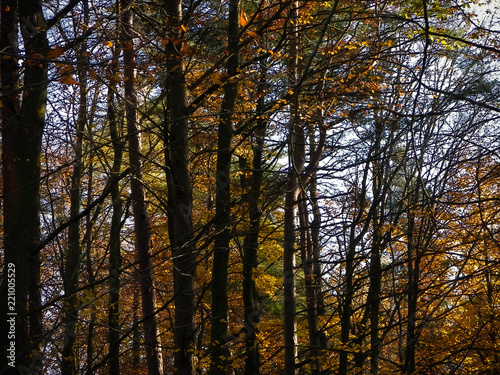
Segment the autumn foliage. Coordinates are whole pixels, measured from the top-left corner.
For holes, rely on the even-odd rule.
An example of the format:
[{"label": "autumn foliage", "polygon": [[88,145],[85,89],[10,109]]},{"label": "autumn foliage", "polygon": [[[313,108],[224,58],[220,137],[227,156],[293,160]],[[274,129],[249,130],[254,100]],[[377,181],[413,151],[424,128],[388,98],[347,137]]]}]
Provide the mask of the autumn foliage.
[{"label": "autumn foliage", "polygon": [[248,374],[500,374],[500,268],[499,69],[498,4],[478,1],[249,1],[245,0],[155,1],[61,1],[1,0],[0,77],[2,137],[2,205],[0,374]]}]

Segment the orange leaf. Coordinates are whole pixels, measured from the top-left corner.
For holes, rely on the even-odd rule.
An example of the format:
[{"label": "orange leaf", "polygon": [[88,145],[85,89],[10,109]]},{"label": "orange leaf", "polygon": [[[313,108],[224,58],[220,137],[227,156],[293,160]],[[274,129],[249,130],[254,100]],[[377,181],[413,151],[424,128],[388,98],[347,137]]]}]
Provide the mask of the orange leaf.
[{"label": "orange leaf", "polygon": [[186,44],[182,45],[181,54],[187,56],[191,56],[193,53],[192,49]]},{"label": "orange leaf", "polygon": [[56,46],[48,52],[48,57],[52,59],[52,58],[56,58],[60,56],[64,53],[64,49],[62,47],[58,46]]},{"label": "orange leaf", "polygon": [[67,73],[73,70],[73,67],[70,65],[66,65],[60,69],[60,73],[63,74]]},{"label": "orange leaf", "polygon": [[71,77],[69,76],[64,76],[59,79],[59,81],[60,83],[70,85],[68,84],[79,85],[79,82],[78,82]]},{"label": "orange leaf", "polygon": [[250,36],[254,38],[258,38],[259,37],[258,34],[252,31],[246,31],[246,33]]},{"label": "orange leaf", "polygon": [[111,41],[107,41],[103,43],[105,44],[105,45],[110,48],[113,47],[113,43]]},{"label": "orange leaf", "polygon": [[248,23],[246,16],[243,9],[241,9],[240,14],[239,20],[241,27],[245,27]]}]

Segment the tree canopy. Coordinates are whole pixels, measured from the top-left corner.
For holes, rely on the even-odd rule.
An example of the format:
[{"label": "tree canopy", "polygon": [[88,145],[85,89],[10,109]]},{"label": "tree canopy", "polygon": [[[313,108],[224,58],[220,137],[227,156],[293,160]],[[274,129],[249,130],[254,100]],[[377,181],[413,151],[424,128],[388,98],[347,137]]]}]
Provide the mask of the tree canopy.
[{"label": "tree canopy", "polygon": [[500,374],[500,155],[499,4],[490,1],[214,0],[90,0],[0,0],[1,236],[0,374],[183,374],[287,374]]}]

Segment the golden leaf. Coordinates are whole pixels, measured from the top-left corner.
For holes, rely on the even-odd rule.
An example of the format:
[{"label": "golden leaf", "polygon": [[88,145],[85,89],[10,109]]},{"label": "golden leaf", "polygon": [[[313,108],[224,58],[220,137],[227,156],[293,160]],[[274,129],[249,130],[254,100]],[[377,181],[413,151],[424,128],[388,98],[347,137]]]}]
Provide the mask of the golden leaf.
[{"label": "golden leaf", "polygon": [[246,20],[246,16],[243,9],[240,12],[239,22],[240,22],[241,27],[245,27],[248,23],[247,18]]},{"label": "golden leaf", "polygon": [[258,34],[252,31],[246,31],[246,33],[250,36],[254,38],[258,38],[259,37]]}]

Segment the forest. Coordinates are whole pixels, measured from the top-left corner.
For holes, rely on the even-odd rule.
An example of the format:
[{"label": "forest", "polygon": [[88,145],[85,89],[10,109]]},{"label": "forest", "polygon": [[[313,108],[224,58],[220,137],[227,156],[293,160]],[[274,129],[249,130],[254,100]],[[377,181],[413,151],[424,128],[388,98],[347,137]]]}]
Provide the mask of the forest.
[{"label": "forest", "polygon": [[255,375],[500,374],[500,124],[500,3],[485,0],[0,0],[0,117],[1,121],[0,226],[0,374],[123,375]]}]

